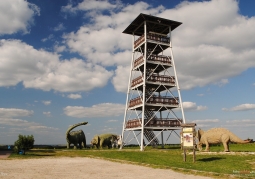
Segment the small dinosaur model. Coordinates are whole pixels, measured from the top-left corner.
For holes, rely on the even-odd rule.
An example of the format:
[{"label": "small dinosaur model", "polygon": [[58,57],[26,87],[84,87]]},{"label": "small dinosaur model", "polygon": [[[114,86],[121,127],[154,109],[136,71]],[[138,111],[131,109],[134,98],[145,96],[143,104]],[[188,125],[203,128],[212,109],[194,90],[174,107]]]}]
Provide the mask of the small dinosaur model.
[{"label": "small dinosaur model", "polygon": [[213,128],[209,130],[204,132],[203,130],[199,129],[197,133],[197,136],[199,141],[198,146],[198,148],[201,152],[202,148],[202,144],[205,144],[206,146],[206,147],[205,151],[209,151],[209,144],[212,144],[223,143],[224,149],[225,152],[229,152],[229,142],[242,143],[248,143],[251,141],[245,141],[241,139],[234,134],[228,130],[224,128]]},{"label": "small dinosaur model", "polygon": [[122,142],[121,135],[118,135],[116,138],[116,135],[112,135],[111,144],[112,144],[112,148],[114,148],[114,146],[117,148],[122,147]]},{"label": "small dinosaur model", "polygon": [[92,138],[91,143],[92,148],[94,146],[96,146],[98,149],[99,147],[102,148],[104,146],[108,146],[109,149],[112,145],[113,139],[117,138],[117,135],[113,134],[102,134],[100,135],[96,135]]},{"label": "small dinosaur model", "polygon": [[83,125],[85,125],[89,122],[83,122],[81,123],[75,124],[68,128],[68,130],[66,132],[66,138],[67,144],[67,148],[70,148],[70,144],[74,144],[74,149],[76,149],[79,143],[79,148],[81,149],[82,147],[86,147],[86,138],[84,132],[82,130],[74,131],[70,131],[73,129],[77,127]]}]

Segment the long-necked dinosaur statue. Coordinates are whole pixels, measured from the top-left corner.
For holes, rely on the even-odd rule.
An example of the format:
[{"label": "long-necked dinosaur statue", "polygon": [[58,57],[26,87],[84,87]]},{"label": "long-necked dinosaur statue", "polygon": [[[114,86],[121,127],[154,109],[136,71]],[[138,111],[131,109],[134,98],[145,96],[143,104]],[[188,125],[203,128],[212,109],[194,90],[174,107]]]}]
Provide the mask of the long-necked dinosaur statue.
[{"label": "long-necked dinosaur statue", "polygon": [[238,137],[234,134],[228,130],[224,128],[213,128],[207,131],[204,131],[200,129],[198,130],[197,135],[199,141],[198,146],[198,148],[201,152],[202,148],[202,144],[205,144],[206,146],[206,147],[205,151],[209,151],[209,144],[212,144],[223,143],[224,149],[225,152],[229,152],[229,142],[242,143],[249,143],[250,141],[251,140],[245,141],[243,140]]},{"label": "long-necked dinosaur statue", "polygon": [[82,123],[75,124],[69,127],[67,131],[66,132],[67,148],[70,148],[70,144],[74,144],[74,149],[78,149],[77,148],[78,143],[79,145],[80,150],[82,147],[86,147],[86,138],[84,132],[82,130],[74,131],[70,131],[73,129],[77,127],[83,125],[85,125],[89,122],[80,122]]}]

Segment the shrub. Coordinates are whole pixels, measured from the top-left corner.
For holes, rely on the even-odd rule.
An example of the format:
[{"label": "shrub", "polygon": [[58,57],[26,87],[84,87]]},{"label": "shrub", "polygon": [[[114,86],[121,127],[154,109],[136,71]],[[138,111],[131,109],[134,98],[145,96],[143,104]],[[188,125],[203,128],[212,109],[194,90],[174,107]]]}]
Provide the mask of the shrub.
[{"label": "shrub", "polygon": [[33,148],[34,143],[34,139],[33,135],[26,135],[28,136],[23,135],[19,135],[18,138],[18,139],[19,140],[15,141],[14,146],[14,151],[18,153],[21,152],[24,154],[25,154],[25,151]]}]

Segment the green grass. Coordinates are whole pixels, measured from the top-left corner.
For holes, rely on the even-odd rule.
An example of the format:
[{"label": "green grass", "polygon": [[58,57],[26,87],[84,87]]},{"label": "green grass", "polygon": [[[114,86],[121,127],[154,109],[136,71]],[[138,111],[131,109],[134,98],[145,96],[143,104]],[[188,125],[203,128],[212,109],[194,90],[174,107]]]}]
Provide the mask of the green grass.
[{"label": "green grass", "polygon": [[[202,152],[197,152],[196,158],[196,162],[193,163],[192,155],[187,155],[187,160],[185,163],[183,160],[183,156],[182,152],[178,146],[170,146],[165,146],[165,149],[157,148],[159,149],[154,149],[147,147],[145,151],[141,152],[138,147],[123,148],[123,150],[111,149],[85,149],[79,150],[67,149],[36,149],[26,152],[26,155],[12,154],[9,158],[13,159],[50,157],[86,157],[101,158],[121,162],[126,162],[141,165],[149,166],[155,168],[162,168],[167,169],[169,168],[186,173],[191,173],[195,174],[204,175],[222,178],[226,178],[230,175],[234,174],[233,171],[255,171],[255,155],[242,155],[240,154],[234,155],[217,153],[213,154],[199,154]],[[230,144],[230,151],[241,152],[255,152],[255,144]],[[219,152],[223,151],[223,146],[213,146],[209,149],[213,152]],[[242,177],[246,177],[243,174]]]}]

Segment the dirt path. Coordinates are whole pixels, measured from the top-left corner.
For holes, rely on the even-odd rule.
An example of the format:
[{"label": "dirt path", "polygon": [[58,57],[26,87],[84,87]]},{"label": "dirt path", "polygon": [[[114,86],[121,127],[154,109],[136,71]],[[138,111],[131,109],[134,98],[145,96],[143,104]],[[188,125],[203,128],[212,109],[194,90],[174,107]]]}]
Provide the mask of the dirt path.
[{"label": "dirt path", "polygon": [[7,178],[18,179],[36,179],[34,178],[42,179],[46,178],[57,179],[64,179],[77,178],[82,179],[86,178],[101,179],[139,179],[158,178],[177,179],[205,179],[210,177],[204,177],[192,175],[187,175],[175,172],[169,169],[155,169],[147,167],[134,165],[130,164],[125,164],[98,159],[79,157],[72,158],[68,157],[61,158],[53,158],[31,159],[24,159],[20,160],[14,159],[0,159],[0,178],[7,179]]}]

